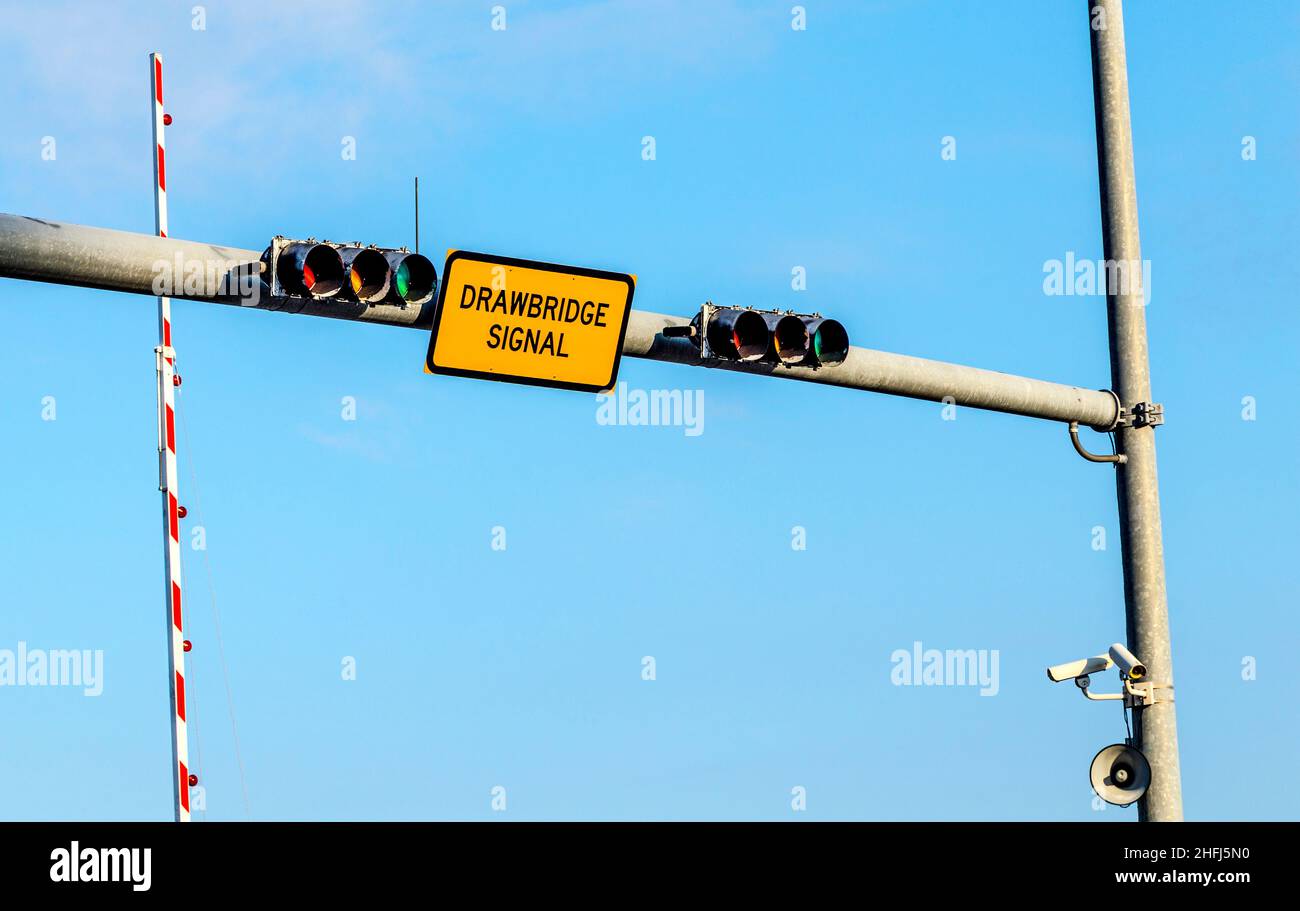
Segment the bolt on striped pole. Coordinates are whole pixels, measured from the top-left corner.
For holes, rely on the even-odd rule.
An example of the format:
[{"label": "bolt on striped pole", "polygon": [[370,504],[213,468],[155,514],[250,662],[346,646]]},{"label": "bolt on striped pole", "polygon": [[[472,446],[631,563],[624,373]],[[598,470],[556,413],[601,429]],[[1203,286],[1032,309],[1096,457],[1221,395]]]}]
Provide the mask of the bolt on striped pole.
[{"label": "bolt on striped pole", "polygon": [[[190,822],[188,751],[185,697],[185,675],[179,523],[181,507],[179,503],[175,418],[175,385],[179,382],[174,370],[175,353],[172,344],[170,297],[159,297],[159,344],[155,349],[158,395],[159,488],[162,494],[164,537],[166,622],[168,649],[168,684],[170,693],[173,801],[175,822]],[[167,237],[167,221],[163,89],[163,64],[161,55],[150,54],[151,102],[153,117],[155,229],[158,236]]]}]

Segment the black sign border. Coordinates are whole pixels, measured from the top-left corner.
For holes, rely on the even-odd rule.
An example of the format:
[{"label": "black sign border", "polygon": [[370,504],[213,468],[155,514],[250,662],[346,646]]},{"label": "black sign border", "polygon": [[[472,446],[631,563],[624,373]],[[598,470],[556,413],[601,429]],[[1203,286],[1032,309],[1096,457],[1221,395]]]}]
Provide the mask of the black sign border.
[{"label": "black sign border", "polygon": [[[449,254],[445,262],[426,358],[426,367],[432,374],[454,376],[584,392],[599,393],[613,388],[618,375],[628,323],[632,310],[636,283],[630,274],[467,251],[455,250]],[[623,282],[628,286],[627,302],[623,316],[610,378],[607,383],[594,385],[440,366],[434,362],[434,353],[449,284],[447,280],[454,264],[459,258],[509,267],[524,268]]]}]

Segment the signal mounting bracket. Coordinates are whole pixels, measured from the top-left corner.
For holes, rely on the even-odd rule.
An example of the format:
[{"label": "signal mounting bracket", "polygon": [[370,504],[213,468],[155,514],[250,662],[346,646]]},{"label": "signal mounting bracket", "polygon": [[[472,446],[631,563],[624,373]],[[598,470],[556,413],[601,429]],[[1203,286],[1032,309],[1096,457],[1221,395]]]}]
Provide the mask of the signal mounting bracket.
[{"label": "signal mounting bracket", "polygon": [[713,366],[715,359],[710,344],[707,330],[714,310],[719,309],[707,300],[701,307],[698,317],[699,323],[700,355],[701,362],[707,366]]},{"label": "signal mounting bracket", "polygon": [[266,271],[269,275],[269,281],[270,295],[272,299],[286,298],[291,297],[282,286],[276,269],[272,267],[278,260],[285,247],[292,242],[282,235],[276,235],[272,240],[269,249],[264,257],[266,264]]}]

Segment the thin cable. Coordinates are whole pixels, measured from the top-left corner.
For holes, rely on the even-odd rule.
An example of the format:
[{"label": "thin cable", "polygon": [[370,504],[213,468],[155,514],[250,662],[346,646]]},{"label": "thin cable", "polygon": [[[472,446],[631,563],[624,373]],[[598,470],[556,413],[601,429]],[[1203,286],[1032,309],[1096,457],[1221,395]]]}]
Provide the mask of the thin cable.
[{"label": "thin cable", "polygon": [[1117,466],[1127,462],[1127,456],[1122,454],[1102,455],[1092,453],[1085,449],[1080,440],[1077,421],[1070,421],[1068,427],[1070,438],[1077,453],[1087,461],[1095,463],[1109,463]]},{"label": "thin cable", "polygon": [[1126,744],[1131,746],[1133,737],[1130,725],[1130,708],[1127,704],[1127,699],[1121,699],[1120,701],[1126,729]]},{"label": "thin cable", "polygon": [[[248,793],[245,768],[241,752],[227,661],[225,657],[219,612],[209,557],[205,546],[202,552],[207,579],[219,657],[226,694],[235,752],[240,777],[241,789],[246,817],[251,819],[251,808]],[[191,487],[194,492],[195,516],[199,525],[202,525],[201,499],[189,441],[187,420],[185,416],[186,410],[178,408],[181,419],[182,431],[185,441],[185,448],[191,476]]]}]

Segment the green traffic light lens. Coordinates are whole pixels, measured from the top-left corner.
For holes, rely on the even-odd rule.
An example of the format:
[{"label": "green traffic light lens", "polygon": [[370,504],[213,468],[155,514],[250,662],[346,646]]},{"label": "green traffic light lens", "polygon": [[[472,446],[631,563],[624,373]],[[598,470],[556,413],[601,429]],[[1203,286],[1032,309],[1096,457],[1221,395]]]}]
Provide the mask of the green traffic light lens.
[{"label": "green traffic light lens", "polygon": [[396,285],[398,294],[404,299],[408,298],[411,286],[411,278],[410,269],[408,263],[404,261],[398,268],[395,275]]},{"label": "green traffic light lens", "polygon": [[404,304],[420,304],[430,299],[437,288],[437,274],[431,262],[425,257],[417,253],[394,251],[387,254],[392,268],[392,283],[391,296],[394,302]]},{"label": "green traffic light lens", "polygon": [[840,363],[846,359],[849,349],[849,340],[846,331],[839,322],[831,319],[823,319],[816,326],[813,336],[813,352],[817,362],[823,365],[832,365]]}]

